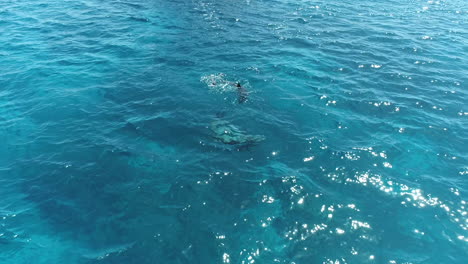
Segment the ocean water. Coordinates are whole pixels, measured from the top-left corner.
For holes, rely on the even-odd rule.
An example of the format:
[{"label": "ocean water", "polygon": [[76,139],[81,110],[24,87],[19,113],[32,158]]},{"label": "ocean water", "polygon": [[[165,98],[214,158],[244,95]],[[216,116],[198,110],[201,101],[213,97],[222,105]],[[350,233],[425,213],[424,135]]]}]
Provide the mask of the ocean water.
[{"label": "ocean water", "polygon": [[[468,263],[468,2],[464,0],[314,1],[298,0],[2,0],[0,8],[0,263],[140,264],[151,263],[268,263],[368,263],[409,264]],[[212,124],[221,124],[238,133],[237,142],[257,134],[258,142],[224,144]],[[237,81],[246,91],[247,101],[239,104]]]}]

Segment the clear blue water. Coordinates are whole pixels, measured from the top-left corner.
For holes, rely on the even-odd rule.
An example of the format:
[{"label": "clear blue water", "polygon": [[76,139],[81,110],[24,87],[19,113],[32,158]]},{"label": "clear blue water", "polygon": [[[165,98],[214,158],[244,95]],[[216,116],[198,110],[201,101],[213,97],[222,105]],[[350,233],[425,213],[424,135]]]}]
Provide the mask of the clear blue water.
[{"label": "clear blue water", "polygon": [[[464,0],[441,1],[399,0],[382,1],[218,0],[73,0],[2,0],[0,8],[0,263],[108,263],[336,263],[468,263],[468,2]],[[255,145],[228,145],[216,140],[210,125],[219,119],[250,135],[263,135],[267,139]],[[239,105],[236,90],[228,83],[239,81],[248,92],[248,101]]]}]

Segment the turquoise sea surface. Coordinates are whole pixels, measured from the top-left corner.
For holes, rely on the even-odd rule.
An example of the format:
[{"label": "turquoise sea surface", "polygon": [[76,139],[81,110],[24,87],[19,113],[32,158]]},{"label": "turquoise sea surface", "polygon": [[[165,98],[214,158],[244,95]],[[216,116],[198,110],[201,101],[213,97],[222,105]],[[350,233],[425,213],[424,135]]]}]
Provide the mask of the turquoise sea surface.
[{"label": "turquoise sea surface", "polygon": [[1,0],[0,13],[0,264],[144,264],[151,263],[310,264],[375,264],[468,264],[468,0],[311,1],[295,0]]}]

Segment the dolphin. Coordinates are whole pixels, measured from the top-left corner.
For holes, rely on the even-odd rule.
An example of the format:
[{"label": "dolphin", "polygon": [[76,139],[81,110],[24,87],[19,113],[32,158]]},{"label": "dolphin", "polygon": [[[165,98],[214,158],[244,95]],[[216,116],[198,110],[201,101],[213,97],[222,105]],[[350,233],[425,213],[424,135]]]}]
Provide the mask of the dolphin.
[{"label": "dolphin", "polygon": [[214,135],[212,136],[216,139],[225,144],[234,145],[248,145],[258,143],[265,140],[265,137],[262,135],[249,135],[227,121],[221,120],[217,120],[211,123],[210,128]]},{"label": "dolphin", "polygon": [[241,85],[238,81],[235,86],[236,86],[238,95],[238,103],[240,104],[246,102],[248,98],[248,91],[243,87]]}]

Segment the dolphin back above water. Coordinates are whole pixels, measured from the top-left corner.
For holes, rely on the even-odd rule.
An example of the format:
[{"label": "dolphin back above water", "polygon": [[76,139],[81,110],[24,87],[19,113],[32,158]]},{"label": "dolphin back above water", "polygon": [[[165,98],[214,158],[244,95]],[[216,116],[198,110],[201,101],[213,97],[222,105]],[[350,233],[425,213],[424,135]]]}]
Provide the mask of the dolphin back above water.
[{"label": "dolphin back above water", "polygon": [[200,81],[206,84],[212,92],[221,93],[226,93],[237,92],[237,103],[242,104],[248,101],[248,99],[250,92],[248,89],[249,85],[241,85],[240,81],[236,81],[234,82],[227,79],[225,74],[221,73],[217,74],[212,74],[201,77]]},{"label": "dolphin back above water", "polygon": [[239,144],[240,145],[246,145],[258,143],[265,140],[265,137],[262,135],[249,135],[227,121],[221,120],[217,120],[212,122],[210,126],[211,131],[214,133],[214,138],[220,141],[225,144],[235,145]]},{"label": "dolphin back above water", "polygon": [[242,85],[238,82],[235,84],[237,88],[238,98],[238,103],[241,104],[247,101],[248,97],[248,92],[244,87],[240,86]]}]

